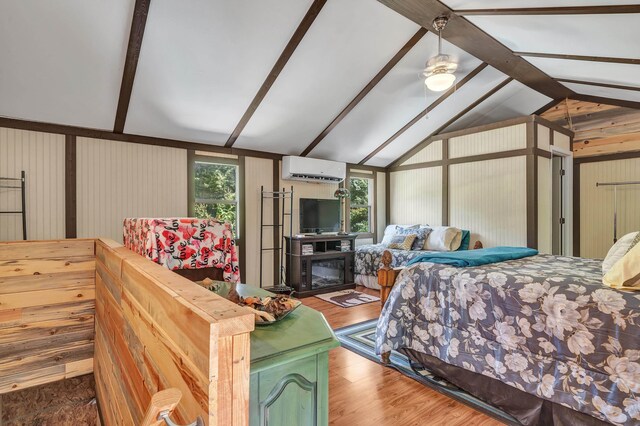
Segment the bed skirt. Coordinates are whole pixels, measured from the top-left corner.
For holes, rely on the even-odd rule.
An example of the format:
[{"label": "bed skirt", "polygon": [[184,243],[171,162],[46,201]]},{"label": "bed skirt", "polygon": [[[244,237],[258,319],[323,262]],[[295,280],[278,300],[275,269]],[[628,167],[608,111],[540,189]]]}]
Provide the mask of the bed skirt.
[{"label": "bed skirt", "polygon": [[377,276],[365,275],[360,274],[356,274],[355,277],[355,282],[357,285],[361,285],[366,287],[369,288],[379,290],[380,286],[379,287],[377,279],[378,280]]},{"label": "bed skirt", "polygon": [[524,425],[531,426],[553,425],[558,426],[580,425],[589,426],[604,426],[609,424],[593,417],[522,391],[495,379],[446,363],[435,357],[407,348],[398,350],[408,357],[411,361],[423,366],[436,375],[444,378],[456,386],[466,391],[480,399],[510,414]]}]

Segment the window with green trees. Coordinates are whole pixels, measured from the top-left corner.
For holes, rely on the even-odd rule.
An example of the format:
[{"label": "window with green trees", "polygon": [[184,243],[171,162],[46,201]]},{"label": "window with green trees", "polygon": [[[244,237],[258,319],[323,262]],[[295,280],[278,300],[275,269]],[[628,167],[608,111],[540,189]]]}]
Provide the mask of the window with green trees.
[{"label": "window with green trees", "polygon": [[371,220],[372,211],[371,207],[373,199],[373,179],[356,177],[350,177],[350,231],[357,233],[372,233]]},{"label": "window with green trees", "polygon": [[238,170],[238,166],[234,164],[223,164],[211,162],[194,161],[194,170],[195,180],[194,184],[195,202],[194,208],[195,216],[199,218],[215,218],[232,223],[236,237],[238,237]]}]

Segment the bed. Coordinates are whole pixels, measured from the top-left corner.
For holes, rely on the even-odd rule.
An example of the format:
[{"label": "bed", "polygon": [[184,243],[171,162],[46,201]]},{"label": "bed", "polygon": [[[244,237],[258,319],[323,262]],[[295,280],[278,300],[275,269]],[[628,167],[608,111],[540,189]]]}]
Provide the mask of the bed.
[{"label": "bed", "polygon": [[475,267],[458,268],[425,262],[409,266],[401,271],[395,271],[387,266],[380,271],[380,280],[395,283],[381,314],[376,333],[376,350],[384,359],[391,350],[396,350],[458,386],[511,414],[523,424],[604,424],[637,425],[640,421],[640,295],[636,292],[615,290],[602,285],[601,261],[546,255],[536,256]]}]

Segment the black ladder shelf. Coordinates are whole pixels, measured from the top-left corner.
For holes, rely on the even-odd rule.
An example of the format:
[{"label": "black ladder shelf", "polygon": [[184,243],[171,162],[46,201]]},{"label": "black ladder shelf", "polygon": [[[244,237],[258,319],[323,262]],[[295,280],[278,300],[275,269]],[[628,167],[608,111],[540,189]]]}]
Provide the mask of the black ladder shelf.
[{"label": "black ladder shelf", "polygon": [[[0,189],[17,189],[21,191],[21,210],[12,210],[0,211],[0,214],[21,214],[22,220],[23,240],[27,240],[26,213],[26,176],[25,171],[21,171],[21,178],[0,177]],[[8,184],[3,182],[8,181]],[[16,184],[17,181],[20,184]]]},{"label": "black ladder shelf", "polygon": [[[274,286],[264,288],[275,293],[284,293],[289,294],[293,289],[287,285],[285,281],[284,242],[285,236],[292,237],[293,222],[292,218],[294,193],[292,185],[289,192],[284,188],[280,191],[265,191],[262,185],[261,187],[260,231],[260,260],[259,273],[260,287],[263,288],[263,278],[264,252],[272,252],[274,257],[274,267],[275,265],[275,259],[279,258],[279,262],[277,268],[274,272]],[[273,223],[280,219],[280,223],[276,223],[264,224],[264,206],[265,200],[273,199],[274,207]],[[264,239],[265,229],[270,228],[273,230],[273,247],[264,247]],[[288,235],[285,235],[285,217],[289,217]],[[284,210],[287,203],[289,206],[288,211]]]}]

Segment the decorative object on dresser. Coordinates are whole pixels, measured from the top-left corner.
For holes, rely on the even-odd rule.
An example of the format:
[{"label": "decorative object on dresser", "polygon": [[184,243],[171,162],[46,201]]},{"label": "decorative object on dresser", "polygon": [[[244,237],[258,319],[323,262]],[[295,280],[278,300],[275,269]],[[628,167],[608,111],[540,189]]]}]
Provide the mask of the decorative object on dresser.
[{"label": "decorative object on dresser", "polygon": [[356,233],[345,235],[327,235],[307,236],[285,237],[286,247],[286,281],[294,290],[297,296],[302,297],[339,290],[355,288],[353,268],[354,261]]}]

